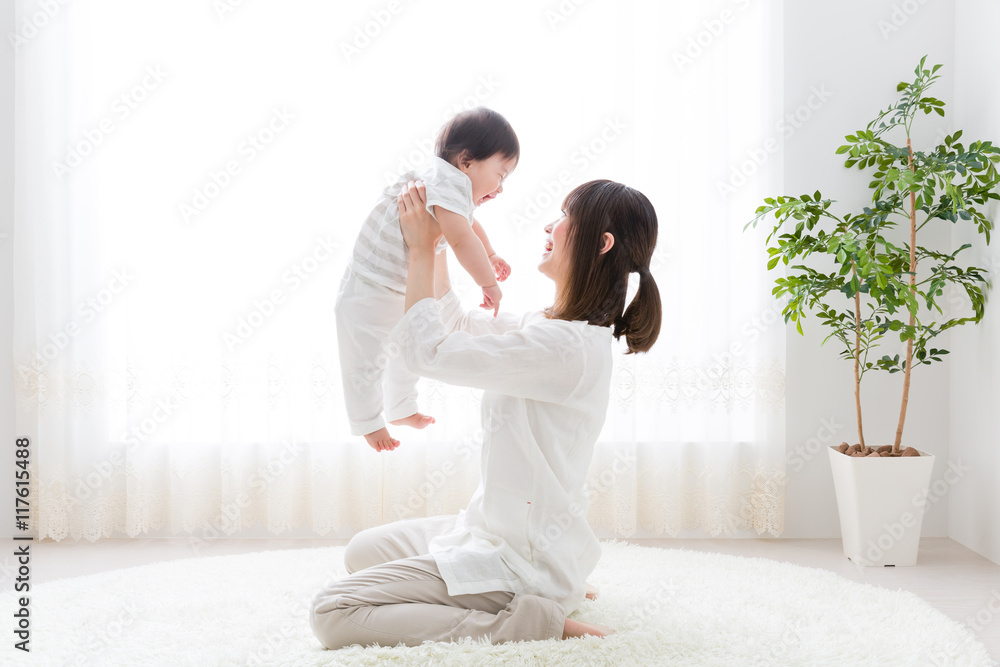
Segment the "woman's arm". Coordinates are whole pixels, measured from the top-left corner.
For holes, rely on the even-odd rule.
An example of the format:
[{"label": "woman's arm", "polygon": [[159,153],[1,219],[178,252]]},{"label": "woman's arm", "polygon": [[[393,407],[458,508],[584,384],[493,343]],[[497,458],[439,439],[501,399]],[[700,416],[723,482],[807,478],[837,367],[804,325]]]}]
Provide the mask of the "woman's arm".
[{"label": "woman's arm", "polygon": [[434,275],[435,265],[433,249],[423,249],[415,250],[411,248],[407,282],[407,288],[404,309],[404,314],[416,303],[426,298],[434,298]]},{"label": "woman's arm", "polygon": [[[436,220],[427,213],[421,202],[426,200],[425,189],[422,182],[415,185],[411,180],[396,199],[400,210],[400,226],[404,240],[409,250],[409,262],[404,312],[409,311],[412,306],[423,299],[435,297],[435,247],[442,234],[440,226]],[[417,195],[415,200],[413,192]]]},{"label": "woman's arm", "polygon": [[389,342],[400,347],[409,369],[419,375],[451,384],[481,389],[507,395],[566,405],[581,386],[588,387],[594,383],[600,364],[590,365],[588,361],[589,350],[587,344],[571,324],[558,321],[547,322],[495,334],[471,335],[463,331],[449,332],[444,325],[439,301],[425,299],[415,303],[391,332]]},{"label": "woman's arm", "polygon": [[435,273],[434,277],[435,293],[435,298],[439,300],[447,294],[451,289],[450,277],[448,272],[447,249],[446,249],[435,255]]},{"label": "woman's arm", "polygon": [[494,334],[501,334],[506,332],[523,328],[525,321],[525,316],[511,313],[500,313],[496,316],[480,311],[463,309],[456,294],[445,292],[438,300],[442,318],[445,328],[448,332],[462,331],[474,336]]}]

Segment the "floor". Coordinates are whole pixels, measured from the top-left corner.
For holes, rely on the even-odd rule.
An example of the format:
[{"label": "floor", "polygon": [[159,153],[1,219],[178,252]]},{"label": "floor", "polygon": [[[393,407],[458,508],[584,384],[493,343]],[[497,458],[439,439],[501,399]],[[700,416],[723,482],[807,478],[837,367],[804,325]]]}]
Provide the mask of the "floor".
[{"label": "floor", "polygon": [[[652,539],[628,541],[645,546],[706,551],[751,557],[759,557],[830,570],[851,580],[892,589],[903,589],[914,593],[948,616],[970,627],[995,660],[1000,662],[1000,567],[949,538],[924,538],[921,542],[918,565],[914,567],[886,568],[859,568],[843,556],[840,539]],[[36,583],[173,559],[245,553],[264,550],[297,549],[345,544],[344,540],[318,539],[223,539],[201,542],[180,538],[170,539],[153,538],[149,539],[109,539],[93,543],[68,541],[31,543],[31,581]],[[11,590],[16,572],[16,562],[10,555],[0,562],[0,590]],[[4,553],[12,553],[14,549],[5,547]]]}]

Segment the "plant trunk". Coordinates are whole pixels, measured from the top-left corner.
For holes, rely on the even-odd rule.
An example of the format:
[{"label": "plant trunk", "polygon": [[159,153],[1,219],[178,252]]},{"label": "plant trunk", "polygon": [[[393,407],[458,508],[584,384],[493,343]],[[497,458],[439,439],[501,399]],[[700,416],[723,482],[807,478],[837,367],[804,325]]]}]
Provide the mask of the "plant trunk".
[{"label": "plant trunk", "polygon": [[[911,336],[907,341],[907,348],[905,364],[903,390],[900,414],[893,449],[893,453],[899,453],[907,408],[912,364],[913,340]],[[910,190],[910,203],[911,207],[910,216],[910,285],[911,295],[916,293],[916,270],[917,264],[915,252],[916,236],[916,225],[915,192]],[[909,153],[908,161],[911,172],[916,170],[913,164],[913,154],[910,137],[907,137],[907,146]],[[915,324],[915,317],[911,311],[909,322],[911,329]]]},{"label": "plant trunk", "polygon": [[[857,424],[859,443],[863,449],[865,446],[865,442],[863,434],[862,413],[860,395],[860,379],[859,375],[860,357],[861,321],[860,308],[860,292],[855,292],[854,296],[855,306],[856,342],[855,340],[854,363],[855,399],[856,404]],[[856,277],[856,268],[852,265],[852,272]]]}]

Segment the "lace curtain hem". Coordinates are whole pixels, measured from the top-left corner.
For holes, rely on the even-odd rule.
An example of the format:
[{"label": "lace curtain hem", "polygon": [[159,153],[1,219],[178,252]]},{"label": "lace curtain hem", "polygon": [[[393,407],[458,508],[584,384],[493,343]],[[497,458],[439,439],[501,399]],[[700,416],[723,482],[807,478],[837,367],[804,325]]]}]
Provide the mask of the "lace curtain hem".
[{"label": "lace curtain hem", "polygon": [[[331,488],[330,477],[316,472],[307,488],[277,494],[272,490],[265,496],[255,492],[254,479],[245,479],[229,488],[187,489],[180,495],[172,494],[161,485],[125,475],[124,465],[112,470],[103,471],[107,478],[125,481],[129,492],[92,492],[86,479],[71,480],[61,477],[40,480],[30,502],[37,508],[38,538],[57,540],[69,538],[92,541],[114,537],[135,537],[168,528],[173,535],[207,539],[238,536],[240,532],[260,525],[275,537],[309,524],[315,536],[325,536],[345,526],[357,530],[400,519],[460,512],[471,494],[470,479],[457,486],[443,485],[436,489],[425,479],[409,485],[397,481],[365,485],[349,503],[343,503],[344,494],[310,494],[307,489]],[[627,485],[635,487],[632,494],[614,491],[601,478],[608,470],[593,471],[588,483],[591,500],[587,519],[595,530],[605,530],[617,537],[632,537],[639,533],[674,537],[695,531],[711,537],[736,535],[741,531],[778,536],[783,532],[785,473],[759,467],[733,470],[715,484],[701,484],[670,493],[671,484],[633,476]],[[688,466],[683,473],[691,480],[711,479],[708,466],[698,469]],[[380,498],[384,485],[397,490]]]}]

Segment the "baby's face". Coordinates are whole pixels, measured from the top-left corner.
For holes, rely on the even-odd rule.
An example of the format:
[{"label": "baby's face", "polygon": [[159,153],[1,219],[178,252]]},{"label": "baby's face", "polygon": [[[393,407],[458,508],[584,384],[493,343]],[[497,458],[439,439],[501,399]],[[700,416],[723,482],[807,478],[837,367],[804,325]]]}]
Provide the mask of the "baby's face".
[{"label": "baby's face", "polygon": [[513,158],[506,158],[498,153],[484,160],[474,160],[467,164],[460,164],[459,168],[471,179],[474,205],[478,206],[494,198],[502,192],[504,180],[515,168],[517,161]]}]

